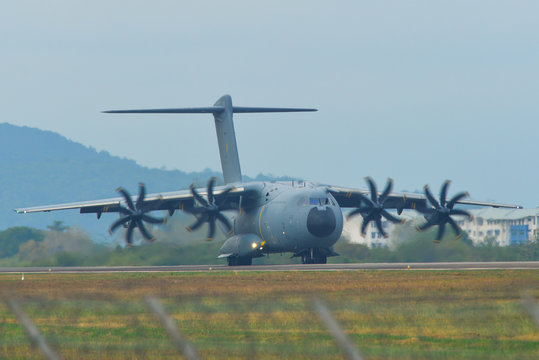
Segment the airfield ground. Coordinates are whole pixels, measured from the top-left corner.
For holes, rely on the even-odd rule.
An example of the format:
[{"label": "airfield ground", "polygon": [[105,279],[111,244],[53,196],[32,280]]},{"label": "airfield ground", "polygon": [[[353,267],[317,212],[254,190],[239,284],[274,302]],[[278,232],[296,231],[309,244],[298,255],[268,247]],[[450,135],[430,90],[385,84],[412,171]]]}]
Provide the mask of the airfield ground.
[{"label": "airfield ground", "polygon": [[[231,272],[92,274],[26,274],[23,281],[20,274],[0,274],[0,296],[15,298],[37,325],[51,345],[66,359],[162,359],[178,357],[165,332],[143,301],[144,295],[151,294],[161,300],[180,328],[205,359],[234,359],[241,358],[264,359],[341,359],[343,355],[311,307],[311,299],[316,296],[322,299],[366,359],[396,358],[401,359],[539,359],[539,329],[521,304],[522,293],[529,292],[535,299],[539,299],[539,270],[434,271],[370,271],[292,272]],[[4,303],[0,303],[0,359],[42,359],[40,353],[31,347],[22,328]]]}]

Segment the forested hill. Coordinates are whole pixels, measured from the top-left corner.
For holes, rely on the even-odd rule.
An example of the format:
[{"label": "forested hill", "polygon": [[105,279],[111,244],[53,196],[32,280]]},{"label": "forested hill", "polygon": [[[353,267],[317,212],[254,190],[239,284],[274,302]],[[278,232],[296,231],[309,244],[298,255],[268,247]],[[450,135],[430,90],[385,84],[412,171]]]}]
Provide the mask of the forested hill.
[{"label": "forested hill", "polygon": [[15,214],[13,208],[116,197],[116,187],[123,186],[135,196],[139,182],[144,182],[149,193],[171,191],[187,188],[191,183],[204,184],[212,176],[222,177],[220,173],[208,169],[201,172],[187,173],[177,170],[151,169],[138,165],[135,161],[110,155],[106,152],[93,149],[72,141],[56,133],[2,123],[0,127],[0,152],[2,161],[0,163],[0,229],[18,225],[44,228],[59,219],[70,226],[77,225],[90,232],[95,236],[106,235],[107,227],[116,219],[116,215],[106,214],[98,221],[93,214],[80,214],[76,211],[63,211],[39,214]]}]

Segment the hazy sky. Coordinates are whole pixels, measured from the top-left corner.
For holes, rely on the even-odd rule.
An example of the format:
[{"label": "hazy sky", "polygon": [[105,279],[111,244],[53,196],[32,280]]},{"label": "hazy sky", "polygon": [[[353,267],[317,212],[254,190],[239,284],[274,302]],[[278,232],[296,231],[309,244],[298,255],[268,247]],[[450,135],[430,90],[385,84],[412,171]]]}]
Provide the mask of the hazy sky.
[{"label": "hazy sky", "polygon": [[445,179],[453,179],[451,193],[467,189],[475,199],[539,206],[539,1],[150,1],[36,1],[17,0],[0,4],[0,121],[55,131],[77,142],[133,159],[144,166],[186,170],[220,169],[215,131],[211,115],[107,115],[99,112],[108,109],[201,106],[212,105],[222,94],[231,94],[235,105],[260,106],[318,107],[319,112],[300,114],[241,114],[234,117],[242,172],[251,176],[262,173],[294,176],[331,184],[365,187],[364,176],[371,175],[382,185],[388,176],[395,180],[395,190],[417,190],[428,182],[436,191]]}]

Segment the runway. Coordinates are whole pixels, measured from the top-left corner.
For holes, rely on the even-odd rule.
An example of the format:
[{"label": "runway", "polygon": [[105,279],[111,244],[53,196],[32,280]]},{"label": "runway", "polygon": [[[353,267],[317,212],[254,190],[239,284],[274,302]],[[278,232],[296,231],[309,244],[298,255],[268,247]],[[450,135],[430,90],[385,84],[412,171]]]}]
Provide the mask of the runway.
[{"label": "runway", "polygon": [[361,270],[365,271],[374,270],[504,270],[527,269],[539,269],[539,261],[533,261],[531,262],[451,262],[429,263],[364,263],[342,264],[307,264],[269,265],[259,265],[230,267],[225,265],[192,265],[170,266],[106,266],[84,267],[0,267],[0,274],[19,273],[125,273],[148,272],[188,272],[229,271],[357,271]]}]

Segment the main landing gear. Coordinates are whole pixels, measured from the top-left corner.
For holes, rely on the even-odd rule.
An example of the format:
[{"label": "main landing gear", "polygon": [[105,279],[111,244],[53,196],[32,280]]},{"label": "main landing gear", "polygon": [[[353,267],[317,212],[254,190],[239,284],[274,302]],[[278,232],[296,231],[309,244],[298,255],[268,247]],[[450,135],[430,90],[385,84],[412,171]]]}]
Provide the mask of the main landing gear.
[{"label": "main landing gear", "polygon": [[321,254],[319,250],[314,249],[309,250],[311,251],[305,251],[301,256],[303,265],[304,264],[326,264],[327,262],[327,256],[323,254]]},{"label": "main landing gear", "polygon": [[227,258],[228,264],[228,266],[247,266],[252,265],[252,258],[250,257],[236,257],[232,256]]}]

